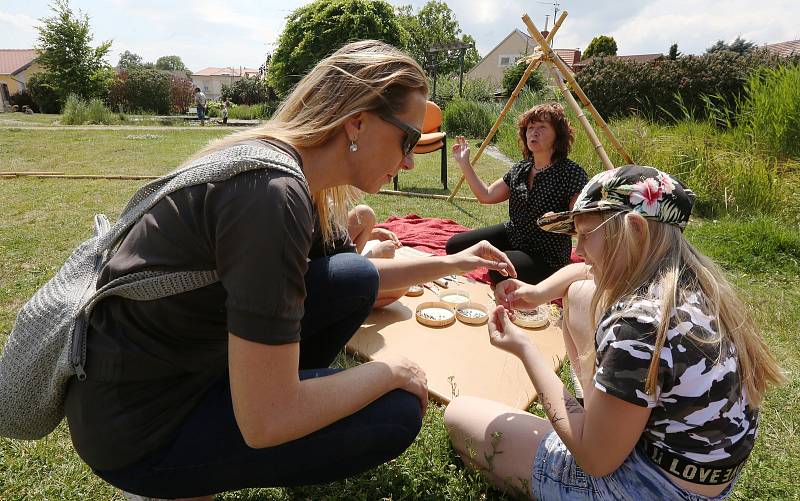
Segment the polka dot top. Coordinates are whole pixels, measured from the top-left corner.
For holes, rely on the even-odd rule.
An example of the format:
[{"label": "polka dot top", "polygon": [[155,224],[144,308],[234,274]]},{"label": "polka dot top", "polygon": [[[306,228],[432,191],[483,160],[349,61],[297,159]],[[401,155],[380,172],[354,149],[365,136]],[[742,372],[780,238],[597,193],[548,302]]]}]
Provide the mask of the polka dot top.
[{"label": "polka dot top", "polygon": [[544,261],[555,269],[560,268],[569,263],[571,251],[571,236],[547,232],[538,227],[536,220],[547,212],[560,212],[568,210],[570,200],[580,192],[589,179],[583,167],[568,159],[558,161],[550,167],[534,176],[532,188],[528,189],[527,182],[533,163],[529,160],[524,160],[516,164],[502,177],[510,189],[509,210],[509,221],[505,224],[509,240],[513,247],[533,256],[541,256]]}]

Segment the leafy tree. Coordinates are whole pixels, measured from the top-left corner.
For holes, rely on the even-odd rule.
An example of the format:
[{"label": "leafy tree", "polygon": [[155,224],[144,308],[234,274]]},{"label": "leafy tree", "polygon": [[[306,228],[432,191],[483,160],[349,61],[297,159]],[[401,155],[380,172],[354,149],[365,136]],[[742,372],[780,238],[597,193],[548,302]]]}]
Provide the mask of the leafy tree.
[{"label": "leafy tree", "polygon": [[50,89],[55,95],[60,108],[68,95],[72,94],[89,99],[95,97],[105,99],[113,79],[113,71],[104,59],[110,48],[112,42],[107,40],[94,49],[90,44],[93,39],[90,29],[88,16],[82,13],[74,14],[70,7],[69,0],[55,0],[50,6],[55,15],[41,19],[41,25],[37,28],[39,35],[35,48],[40,52],[38,60],[45,68],[38,83]]},{"label": "leafy tree", "polygon": [[233,103],[250,105],[252,104],[268,102],[273,94],[265,81],[256,77],[245,77],[236,81],[231,85],[223,84],[221,92],[221,97],[230,99]]},{"label": "leafy tree", "polygon": [[617,44],[613,37],[601,35],[592,39],[584,52],[584,58],[608,56],[617,56]]},{"label": "leafy tree", "polygon": [[143,61],[142,57],[126,49],[120,56],[119,61],[117,64],[117,68],[121,70],[127,69],[135,67],[139,67],[143,65]]},{"label": "leafy tree", "polygon": [[156,69],[171,71],[186,71],[187,69],[185,65],[179,56],[173,55],[168,56],[163,56],[158,58],[155,64]]},{"label": "leafy tree", "polygon": [[399,47],[404,47],[407,36],[405,31],[399,23],[391,5],[383,0],[318,0],[295,10],[287,17],[285,29],[280,36],[271,60],[268,75],[270,85],[282,96],[286,95],[297,82],[319,61],[349,41],[368,39],[377,39]]},{"label": "leafy tree", "polygon": [[712,53],[720,51],[731,51],[741,55],[743,55],[756,47],[755,43],[747,41],[738,36],[733,42],[729,44],[725,43],[723,40],[719,40],[713,45],[706,50],[706,53]]},{"label": "leafy tree", "polygon": [[679,58],[682,54],[682,53],[678,51],[678,44],[676,43],[670,46],[668,54],[667,59],[671,60],[675,60]]},{"label": "leafy tree", "polygon": [[[472,44],[472,47],[466,50],[464,60],[464,71],[467,71],[476,65],[480,58],[475,46],[475,41],[473,37],[467,34],[463,34],[458,21],[447,4],[442,1],[431,0],[427,3],[415,15],[411,5],[404,5],[397,9],[398,20],[408,33],[408,43],[404,49],[425,67],[428,63],[426,53],[433,45],[457,42]],[[436,55],[436,73],[441,74],[450,74],[458,71],[460,66],[458,57],[459,51],[451,51],[447,53],[440,53]]]},{"label": "leafy tree", "polygon": [[[506,68],[503,75],[502,85],[506,96],[510,96],[522,77],[527,67],[527,64],[521,63],[515,63]],[[535,92],[542,90],[545,86],[545,79],[540,71],[533,71],[530,75],[524,87]]]}]

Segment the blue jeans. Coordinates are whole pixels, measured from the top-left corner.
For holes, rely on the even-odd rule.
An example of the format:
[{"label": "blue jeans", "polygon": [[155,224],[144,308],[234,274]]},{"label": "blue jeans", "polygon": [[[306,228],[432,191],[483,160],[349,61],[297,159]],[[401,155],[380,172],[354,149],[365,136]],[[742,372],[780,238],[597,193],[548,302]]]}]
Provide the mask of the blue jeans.
[{"label": "blue jeans", "polygon": [[[410,393],[400,390],[391,391],[356,413],[302,438],[274,447],[254,449],[246,445],[239,431],[233,411],[228,376],[217,383],[183,424],[173,442],[165,449],[137,464],[120,470],[94,472],[100,477],[123,490],[150,497],[192,497],[251,487],[297,486],[334,481],[362,472],[395,458],[413,442],[421,427],[422,417],[418,399]],[[369,314],[378,289],[378,275],[373,265],[366,259],[354,253],[344,253],[311,261],[306,278],[307,294],[300,346],[300,379],[329,376],[341,369],[311,369],[329,365]]]},{"label": "blue jeans", "polygon": [[637,446],[618,469],[603,477],[593,477],[585,473],[577,464],[573,456],[556,433],[552,431],[539,445],[533,467],[531,489],[534,499],[552,501],[611,500],[640,501],[657,501],[677,499],[692,501],[717,501],[729,497],[736,479],[717,497],[708,497],[688,491],[678,486],[668,479],[665,473]]},{"label": "blue jeans", "polygon": [[205,117],[205,107],[198,104],[197,107],[197,116],[200,121],[203,121]]}]

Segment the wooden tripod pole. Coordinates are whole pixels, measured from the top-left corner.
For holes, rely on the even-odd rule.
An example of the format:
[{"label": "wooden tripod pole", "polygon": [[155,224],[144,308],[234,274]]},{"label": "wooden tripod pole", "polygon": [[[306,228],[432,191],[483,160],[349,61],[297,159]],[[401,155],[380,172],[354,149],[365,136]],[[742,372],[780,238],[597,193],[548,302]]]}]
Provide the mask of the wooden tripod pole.
[{"label": "wooden tripod pole", "polygon": [[[476,164],[481,157],[483,152],[493,138],[502,122],[507,112],[512,106],[528,79],[531,73],[536,70],[541,63],[541,56],[536,56],[531,59],[529,64],[500,114],[491,129],[487,136],[482,143],[478,151],[470,161],[474,168]],[[551,31],[547,36],[546,43],[550,42],[567,15],[567,11],[562,11],[561,15]],[[461,177],[448,198],[448,201],[452,201],[462,185],[466,177],[462,173]]]},{"label": "wooden tripod pole", "polygon": [[576,101],[562,79],[556,68],[551,61],[545,61],[556,84],[557,84],[569,106],[573,109],[577,116],[594,147],[596,153],[597,153],[607,170],[613,169],[614,165],[609,158],[600,141],[579,104]]},{"label": "wooden tripod pole", "polygon": [[543,37],[527,14],[525,14],[522,19],[526,25],[531,36],[538,42],[545,54],[545,59],[549,59],[558,69],[592,115],[595,121],[599,125],[614,147],[623,157],[628,164],[634,164],[633,160],[614,135],[606,123],[594,107],[575,79],[571,71],[566,65],[552,50],[549,46],[548,41]]}]

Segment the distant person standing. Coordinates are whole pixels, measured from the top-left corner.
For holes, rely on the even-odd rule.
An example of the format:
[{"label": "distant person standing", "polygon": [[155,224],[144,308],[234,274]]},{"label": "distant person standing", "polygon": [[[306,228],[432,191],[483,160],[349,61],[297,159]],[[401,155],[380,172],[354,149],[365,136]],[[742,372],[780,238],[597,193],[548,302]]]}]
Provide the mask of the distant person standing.
[{"label": "distant person standing", "polygon": [[227,123],[229,112],[229,108],[230,104],[228,98],[225,98],[222,104],[221,109],[222,121],[223,125],[226,125]]},{"label": "distant person standing", "polygon": [[207,98],[203,92],[201,91],[199,87],[195,87],[195,100],[197,111],[197,115],[201,126],[204,126],[205,112],[207,104]]}]

